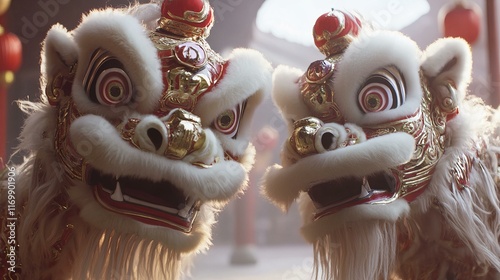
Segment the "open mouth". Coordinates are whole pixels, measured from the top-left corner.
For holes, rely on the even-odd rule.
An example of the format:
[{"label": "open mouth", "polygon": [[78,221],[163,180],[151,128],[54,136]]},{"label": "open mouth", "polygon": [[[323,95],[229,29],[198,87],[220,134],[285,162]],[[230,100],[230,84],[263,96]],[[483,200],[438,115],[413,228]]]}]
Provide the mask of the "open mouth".
[{"label": "open mouth", "polygon": [[88,181],[93,187],[94,196],[100,205],[113,212],[124,215],[146,224],[167,227],[182,231],[187,233],[191,231],[192,227],[200,206],[200,202],[188,197],[178,188],[168,181],[154,182],[149,180],[124,176],[120,177],[104,174],[94,169],[91,169]]},{"label": "open mouth", "polygon": [[394,197],[396,193],[397,179],[392,173],[383,171],[369,176],[359,177],[345,177],[330,181],[317,184],[308,189],[308,193],[317,210],[314,218],[318,219],[324,216],[332,214],[348,207],[367,203],[372,204],[391,201]]}]

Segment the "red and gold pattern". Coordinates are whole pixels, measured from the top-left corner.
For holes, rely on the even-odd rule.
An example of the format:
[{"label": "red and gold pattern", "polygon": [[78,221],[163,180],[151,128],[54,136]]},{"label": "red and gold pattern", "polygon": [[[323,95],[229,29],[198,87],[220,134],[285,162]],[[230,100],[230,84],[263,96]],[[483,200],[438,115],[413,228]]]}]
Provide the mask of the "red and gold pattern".
[{"label": "red and gold pattern", "polygon": [[349,44],[358,33],[361,26],[360,20],[355,16],[342,11],[331,9],[333,10],[320,16],[317,20],[313,28],[313,33],[315,45],[322,53],[328,57],[335,54],[342,52]]},{"label": "red and gold pattern", "polygon": [[332,122],[343,123],[344,119],[337,105],[334,101],[334,93],[332,76],[335,70],[336,65],[340,58],[340,56],[334,56],[326,59],[313,62],[298,82],[304,102],[314,116],[326,122]]},{"label": "red and gold pattern", "polygon": [[208,0],[165,0],[162,5],[162,16],[159,22],[159,29],[185,38],[205,38],[209,35],[213,22],[213,11],[209,4]]},{"label": "red and gold pattern", "polygon": [[[441,100],[434,98],[427,87],[428,81],[421,75],[422,90],[424,94],[420,108],[413,115],[401,120],[397,120],[375,126],[362,127],[368,139],[396,132],[405,132],[413,136],[416,141],[416,148],[412,158],[409,162],[391,170],[396,182],[396,191],[393,195],[375,196],[370,199],[359,200],[354,204],[350,203],[328,207],[322,206],[323,210],[317,216],[321,217],[336,212],[344,208],[363,203],[375,203],[380,204],[389,203],[400,197],[404,198],[408,201],[412,201],[422,193],[428,185],[434,173],[434,169],[444,150],[444,135],[447,121],[456,115],[456,109],[449,106],[443,107]],[[289,140],[292,147],[302,158],[318,152],[314,145],[316,133],[322,124],[309,120],[300,120],[295,123],[295,129]],[[303,96],[314,96],[305,101],[314,100],[313,102],[304,102],[319,111],[312,111],[315,116],[320,112],[325,112],[320,119],[326,122],[336,122],[343,124],[342,120],[333,110],[322,110],[323,106],[317,101],[322,99],[320,95],[303,95],[311,93],[306,89],[311,89],[309,76],[311,71],[307,71],[303,80],[308,81],[302,92]],[[464,185],[468,179],[465,175],[468,165],[457,163],[455,167],[454,172],[460,175],[460,185]],[[325,78],[317,79],[325,83],[332,83],[331,74],[323,76],[330,78],[329,82]],[[332,100],[326,108],[339,108]],[[319,62],[314,62],[312,68]],[[318,92],[325,93],[324,89]],[[322,71],[326,67],[320,67]]]},{"label": "red and gold pattern", "polygon": [[[203,37],[180,31],[169,25],[168,30],[162,23],[165,17],[172,22],[188,25],[199,31],[208,32],[213,19],[212,10],[206,1],[164,1],[162,13],[164,18],[159,21],[159,29],[150,34],[150,39],[158,51],[164,84],[164,91],[158,102],[158,108],[154,113],[159,119],[170,115],[164,124],[169,132],[168,141],[164,156],[178,160],[199,149],[206,140],[199,118],[192,114],[199,99],[210,91],[223,76],[227,63],[220,55],[213,51]],[[82,156],[86,151],[85,141],[79,142],[79,147],[74,147],[70,140],[69,129],[74,120],[82,116],[71,97],[71,91],[77,63],[60,73],[47,83],[46,94],[49,103],[58,109],[58,123],[54,143],[59,161],[64,169],[68,179],[91,183],[94,170]],[[128,214],[135,219],[152,224],[165,226],[186,232],[190,231],[200,204],[195,202],[188,217],[177,217],[157,210],[142,214],[140,209],[131,208],[126,211],[119,207],[120,203],[112,200],[102,186],[96,186],[93,193],[100,203],[114,212]],[[99,49],[92,55],[91,66],[85,75],[83,85],[90,98],[95,97],[99,103],[110,106],[115,106],[123,103],[99,94],[111,91],[101,88],[101,84],[107,88],[109,83],[116,85],[116,79],[106,83],[98,83],[101,76],[109,73],[97,69],[107,61],[116,59],[107,50]],[[142,149],[139,143],[134,140],[135,130],[141,119],[132,118],[121,122],[112,123],[125,141],[129,142],[135,148]],[[131,93],[131,84],[126,88],[119,88],[120,92]],[[209,168],[210,165],[195,162],[194,165],[200,168]],[[120,85],[125,85],[131,81],[120,79]],[[121,75],[129,79],[124,71]],[[112,68],[115,72],[122,68]],[[169,33],[178,34],[174,37]],[[99,84],[97,89],[92,87]]]},{"label": "red and gold pattern", "polygon": [[[429,184],[436,165],[444,151],[444,136],[447,122],[459,113],[454,99],[455,89],[453,83],[448,83],[448,87],[440,94],[435,97],[428,89],[429,82],[421,72],[420,80],[424,94],[420,108],[412,115],[400,120],[395,120],[374,126],[362,127],[367,139],[395,132],[405,132],[413,136],[416,141],[416,148],[411,160],[407,163],[390,170],[396,183],[396,190],[392,193],[374,195],[369,199],[365,199],[327,206],[315,200],[316,195],[310,196],[316,205],[322,205],[322,210],[317,214],[317,218],[334,213],[344,208],[365,203],[373,203],[382,204],[389,203],[402,196],[408,201],[412,201],[422,193]],[[326,123],[332,122],[343,125],[345,120],[334,98],[333,82],[337,64],[342,60],[344,50],[358,33],[361,25],[358,19],[344,12],[334,10],[319,17],[314,28],[314,36],[317,47],[325,54],[327,58],[313,62],[298,82],[302,99],[310,111],[312,116],[317,118]],[[394,92],[378,90],[373,98],[374,92],[364,87],[359,95],[360,104],[366,104],[367,108],[360,108],[367,112],[371,108],[379,110],[393,106],[400,106],[404,101],[405,95],[403,82],[404,78],[395,67],[390,66],[377,71],[374,75],[377,81],[382,78],[391,83]],[[300,120],[295,123],[295,129],[289,140],[293,150],[302,157],[308,156],[318,152],[314,145],[317,130],[323,125],[312,121],[310,117],[307,121]],[[457,165],[457,172],[464,169],[466,165]],[[321,188],[317,186],[311,189],[316,192]],[[383,101],[380,97],[383,93],[386,97]],[[378,82],[377,86],[384,85]]]},{"label": "red and gold pattern", "polygon": [[179,108],[192,112],[196,105],[198,100],[214,86],[223,76],[224,70],[227,66],[227,62],[222,59],[219,54],[213,51],[207,43],[203,40],[194,41],[189,39],[184,39],[180,40],[166,36],[158,32],[154,32],[149,36],[158,50],[158,55],[162,64],[163,80],[165,88],[161,99],[159,108],[156,114],[159,116],[163,116],[169,113],[172,109]]}]

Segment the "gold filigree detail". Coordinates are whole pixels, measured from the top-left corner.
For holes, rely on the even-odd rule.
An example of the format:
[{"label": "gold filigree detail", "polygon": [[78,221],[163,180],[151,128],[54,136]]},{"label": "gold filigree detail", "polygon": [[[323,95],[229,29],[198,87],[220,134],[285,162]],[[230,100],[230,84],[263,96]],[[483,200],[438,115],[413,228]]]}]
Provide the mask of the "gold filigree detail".
[{"label": "gold filigree detail", "polygon": [[472,154],[467,154],[463,153],[458,156],[454,162],[451,171],[452,177],[456,184],[452,184],[452,186],[457,186],[459,190],[463,190],[469,187],[469,178],[475,159]]},{"label": "gold filigree detail", "polygon": [[343,122],[343,118],[339,108],[334,99],[333,80],[331,78],[335,69],[336,63],[340,60],[340,56],[335,56],[328,59],[315,61],[309,67],[306,73],[301,78],[299,81],[300,91],[304,102],[313,115],[314,116],[326,122]]},{"label": "gold filigree detail", "polygon": [[434,173],[434,169],[437,163],[444,152],[444,134],[448,112],[441,110],[440,104],[434,100],[433,96],[427,87],[428,81],[421,72],[420,78],[423,94],[421,105],[419,109],[414,115],[407,118],[384,124],[378,127],[374,126],[364,129],[367,133],[367,137],[370,138],[394,132],[405,132],[413,136],[415,140],[415,150],[411,160],[407,163],[394,169],[393,172],[399,182],[400,186],[399,190],[395,197],[402,197],[417,193],[427,187]]},{"label": "gold filigree detail", "polygon": [[169,130],[169,138],[166,155],[168,158],[181,159],[193,152],[200,149],[203,145],[206,139],[205,134],[201,125],[201,120],[195,115],[180,109],[173,112],[167,122]]},{"label": "gold filigree detail", "polygon": [[[182,159],[187,155],[199,149],[204,145],[206,138],[205,133],[201,124],[201,119],[197,116],[187,111],[180,109],[175,109],[166,119],[162,120],[168,132],[167,139],[163,139],[168,142],[165,151],[163,152],[166,157],[173,159]],[[123,124],[118,125],[117,127],[120,132],[122,139],[130,143],[135,147],[142,150],[141,143],[134,137],[136,134],[136,129],[142,120],[135,118],[130,118]]]},{"label": "gold filigree detail", "polygon": [[174,34],[187,38],[205,38],[209,36],[210,30],[213,24],[211,24],[205,27],[197,27],[181,22],[163,17],[161,17],[158,22],[159,27],[164,30],[172,32]]},{"label": "gold filigree detail", "polygon": [[355,36],[350,34],[347,34],[340,38],[336,38],[335,40],[327,40],[322,46],[318,47],[319,51],[328,57],[332,55],[334,55],[340,53],[348,47],[352,41],[356,38]]},{"label": "gold filigree detail", "polygon": [[315,138],[317,131],[323,126],[323,122],[316,118],[310,117],[299,120],[294,123],[294,129],[288,141],[290,145],[295,152],[303,157],[314,154],[318,153],[318,152],[315,146]]},{"label": "gold filigree detail", "polygon": [[58,156],[59,161],[64,169],[66,174],[72,179],[76,179],[80,181],[85,181],[85,176],[87,167],[87,163],[75,149],[71,143],[69,136],[69,131],[71,124],[76,118],[81,117],[73,101],[69,99],[59,110],[57,128],[54,139],[54,146]]},{"label": "gold filigree detail", "polygon": [[203,0],[203,6],[200,12],[186,10],[184,13],[182,17],[174,15],[170,10],[166,12],[171,18],[195,23],[202,23],[207,17],[210,11],[210,6],[207,0]]},{"label": "gold filigree detail", "polygon": [[207,90],[212,84],[210,78],[205,73],[195,74],[183,68],[179,67],[179,68],[172,69],[165,73],[168,81],[168,87],[165,91],[160,101],[161,107],[164,108],[168,108],[171,110],[175,108],[181,108],[188,111],[192,111],[196,105],[197,101]]},{"label": "gold filigree detail", "polygon": [[71,92],[71,88],[72,84],[76,71],[76,63],[70,67],[67,73],[62,72],[58,73],[47,83],[46,87],[45,94],[49,103],[53,106],[58,105],[61,100],[64,96],[68,96]]},{"label": "gold filigree detail", "polygon": [[131,118],[123,125],[122,125],[121,129],[119,128],[121,131],[121,135],[122,139],[130,143],[137,148],[140,149],[140,147],[136,141],[134,141],[135,130],[137,126],[141,120],[136,118]]},{"label": "gold filigree detail", "polygon": [[[394,175],[399,186],[398,191],[391,200],[381,200],[380,203],[386,203],[397,198],[411,195],[416,196],[428,185],[434,172],[435,166],[444,152],[445,135],[444,135],[447,118],[451,112],[442,110],[440,100],[435,100],[432,95],[427,86],[427,79],[421,74],[421,83],[423,95],[421,104],[418,110],[412,115],[402,119],[374,126],[362,127],[368,139],[396,132],[404,132],[413,136],[415,140],[415,149],[410,161],[391,170]],[[292,146],[298,154],[303,157],[317,152],[314,148],[313,136],[316,133],[318,124],[312,124],[314,125],[306,124],[310,127],[305,128],[296,126],[291,138],[290,139]]]},{"label": "gold filigree detail", "polygon": [[214,86],[221,78],[223,74],[226,61],[216,52],[212,50],[207,42],[203,39],[196,40],[185,38],[173,38],[162,33],[158,32],[152,32],[149,37],[157,49],[162,66],[163,77],[163,81],[165,88],[159,103],[158,115],[166,115],[174,109],[179,108],[192,112],[200,98]]}]

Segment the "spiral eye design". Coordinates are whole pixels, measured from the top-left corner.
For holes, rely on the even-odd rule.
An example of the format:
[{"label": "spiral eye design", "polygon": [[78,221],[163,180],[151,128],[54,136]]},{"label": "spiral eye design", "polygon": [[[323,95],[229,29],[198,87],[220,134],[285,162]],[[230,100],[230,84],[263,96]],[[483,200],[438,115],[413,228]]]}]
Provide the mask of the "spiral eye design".
[{"label": "spiral eye design", "polygon": [[132,98],[133,89],[131,79],[125,71],[122,63],[118,59],[114,57],[106,50],[98,49],[92,54],[86,74],[83,81],[83,85],[90,100],[103,105],[112,106],[124,105],[130,102]]},{"label": "spiral eye design", "polygon": [[405,102],[406,93],[405,92],[404,79],[398,70],[398,69],[393,66],[388,67],[377,71],[369,77],[361,88],[358,95],[358,105],[363,112],[368,113],[379,112],[397,108]]},{"label": "spiral eye design", "polygon": [[235,108],[226,111],[219,115],[215,121],[213,125],[215,129],[224,134],[232,138],[236,137],[239,127],[241,117],[245,108],[246,102],[237,105]]},{"label": "spiral eye design", "polygon": [[115,105],[124,104],[128,103],[131,99],[131,93],[132,89],[131,82],[128,76],[122,69],[116,68],[110,68],[102,71],[97,80],[95,88],[97,101],[98,100],[100,104],[112,106]]}]

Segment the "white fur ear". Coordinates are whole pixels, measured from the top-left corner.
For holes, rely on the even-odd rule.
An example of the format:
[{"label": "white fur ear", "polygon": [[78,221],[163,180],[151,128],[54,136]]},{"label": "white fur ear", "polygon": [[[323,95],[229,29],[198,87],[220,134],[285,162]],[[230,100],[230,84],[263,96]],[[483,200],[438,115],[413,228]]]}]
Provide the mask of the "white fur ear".
[{"label": "white fur ear", "polygon": [[55,24],[48,32],[43,44],[43,48],[41,60],[42,60],[41,67],[41,73],[45,80],[49,80],[61,71],[68,71],[70,67],[77,61],[78,56],[77,47],[70,33],[61,25]]},{"label": "white fur ear", "polygon": [[470,47],[465,40],[458,38],[442,38],[430,45],[425,51],[422,57],[421,67],[424,73],[431,81],[433,87],[438,86],[451,81],[456,89],[463,93],[471,80],[472,64],[472,56]]},{"label": "white fur ear", "polygon": [[279,65],[275,70],[273,74],[273,85],[272,96],[274,102],[280,110],[282,115],[289,127],[293,126],[293,122],[297,120],[311,115],[308,109],[302,100],[300,90],[298,83],[299,78],[302,76],[303,72],[301,70],[283,65]]}]

